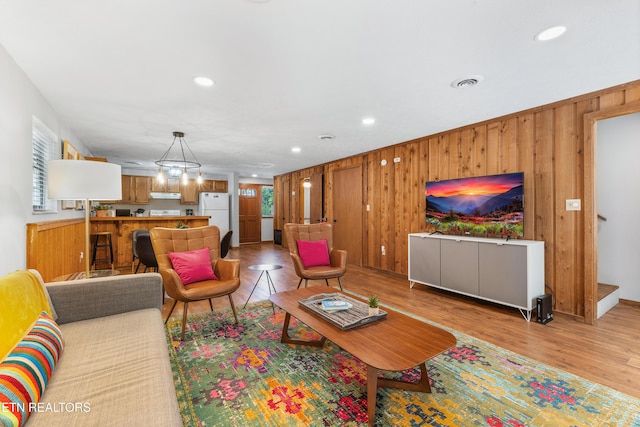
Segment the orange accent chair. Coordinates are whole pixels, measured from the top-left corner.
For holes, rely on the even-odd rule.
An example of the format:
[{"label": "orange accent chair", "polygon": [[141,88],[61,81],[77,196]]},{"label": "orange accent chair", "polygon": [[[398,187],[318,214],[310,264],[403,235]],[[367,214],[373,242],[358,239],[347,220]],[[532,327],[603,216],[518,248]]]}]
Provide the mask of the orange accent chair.
[{"label": "orange accent chair", "polygon": [[[290,253],[296,273],[300,279],[298,285],[298,289],[304,279],[306,288],[309,280],[325,280],[327,286],[329,286],[328,279],[336,278],[342,291],[342,286],[340,278],[346,273],[347,259],[347,251],[333,248],[333,231],[332,224],[328,223],[307,224],[286,223],[284,229]],[[329,255],[330,265],[305,267],[299,254],[297,241],[316,241],[326,239]]]},{"label": "orange accent chair", "polygon": [[[211,308],[213,311],[212,298],[228,296],[236,324],[238,320],[233,300],[231,294],[240,287],[240,260],[226,260],[220,258],[220,232],[217,226],[205,226],[187,229],[163,228],[158,227],[150,230],[150,235],[158,265],[159,272],[162,276],[166,293],[175,300],[170,312],[165,321],[165,325],[179,300],[184,303],[182,325],[182,340],[184,341],[188,307],[190,302],[208,299]],[[178,274],[174,269],[168,253],[172,252],[183,252],[201,249],[209,247],[211,264],[215,275],[219,280],[206,280],[185,285],[182,282]]]}]

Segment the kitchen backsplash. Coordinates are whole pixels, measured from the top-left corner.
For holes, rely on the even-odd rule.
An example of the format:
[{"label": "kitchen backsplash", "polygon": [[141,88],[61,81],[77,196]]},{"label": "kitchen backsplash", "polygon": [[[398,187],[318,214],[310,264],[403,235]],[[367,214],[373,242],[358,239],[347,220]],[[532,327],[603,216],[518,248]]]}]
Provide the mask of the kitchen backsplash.
[{"label": "kitchen backsplash", "polygon": [[179,210],[181,216],[188,214],[185,212],[189,209],[193,211],[194,215],[198,215],[198,205],[181,205],[179,200],[173,200],[153,199],[147,204],[109,204],[114,209],[129,209],[134,216],[138,209],[144,209],[142,216],[149,216],[150,210]]}]

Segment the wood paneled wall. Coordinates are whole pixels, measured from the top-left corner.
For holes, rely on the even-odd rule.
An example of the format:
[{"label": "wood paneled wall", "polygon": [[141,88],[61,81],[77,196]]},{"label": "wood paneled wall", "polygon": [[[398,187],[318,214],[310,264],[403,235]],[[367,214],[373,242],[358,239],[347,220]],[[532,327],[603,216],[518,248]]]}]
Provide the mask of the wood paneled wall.
[{"label": "wood paneled wall", "polygon": [[[623,108],[627,112],[640,111],[640,80],[623,85],[441,133],[321,165],[325,175],[325,211],[330,218],[334,202],[331,198],[332,170],[356,164],[363,165],[364,198],[363,205],[369,205],[370,211],[363,210],[363,265],[404,275],[408,274],[408,233],[426,231],[424,184],[428,181],[523,171],[525,175],[525,239],[545,241],[545,281],[555,300],[555,310],[580,317],[589,323],[595,322],[595,265],[597,258],[595,229],[595,140],[585,128],[585,118],[607,116],[607,111]],[[282,209],[284,195],[281,191],[281,182],[288,180],[295,183],[300,171],[275,177],[276,210]],[[565,199],[583,199],[583,211],[565,211]],[[298,200],[291,197],[289,205],[293,213],[297,208]],[[402,159],[399,163],[392,162],[395,157]],[[386,250],[385,256],[380,252],[383,245]],[[381,160],[388,160],[384,167]],[[276,221],[276,229],[282,225]]]},{"label": "wood paneled wall", "polygon": [[38,270],[46,283],[52,280],[56,277],[78,271],[84,271],[85,267],[84,259],[79,257],[85,250],[85,219],[76,219],[27,224],[27,253],[26,262],[27,268]]}]

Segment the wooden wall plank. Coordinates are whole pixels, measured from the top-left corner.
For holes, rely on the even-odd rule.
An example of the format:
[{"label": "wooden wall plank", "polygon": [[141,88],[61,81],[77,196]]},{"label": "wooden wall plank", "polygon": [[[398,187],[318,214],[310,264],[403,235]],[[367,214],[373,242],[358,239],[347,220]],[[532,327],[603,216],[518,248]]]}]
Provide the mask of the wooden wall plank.
[{"label": "wooden wall plank", "polygon": [[425,221],[426,202],[425,197],[426,182],[430,180],[430,174],[429,165],[431,164],[431,160],[429,156],[430,150],[430,139],[423,138],[419,144],[419,158],[417,164],[418,170],[417,175],[415,197],[413,201],[415,204],[415,214],[412,218],[412,223],[410,229],[410,233],[418,232],[422,232],[426,230]]},{"label": "wooden wall plank", "polygon": [[393,267],[392,248],[390,248],[397,212],[395,205],[394,164],[393,162],[394,152],[393,148],[387,148],[382,150],[382,157],[387,162],[385,166],[382,166],[381,173],[381,212],[387,212],[381,216],[381,239],[377,249],[381,252],[384,245],[386,255],[381,255],[381,269],[393,271]]},{"label": "wooden wall plank", "polygon": [[427,139],[428,159],[428,170],[427,181],[436,181],[440,180],[441,175],[439,166],[440,164],[440,145],[443,143],[440,138],[436,137],[432,137]]},{"label": "wooden wall plank", "polygon": [[500,173],[500,124],[498,121],[487,126],[487,140],[486,144],[487,148],[487,156],[486,174],[491,175]]},{"label": "wooden wall plank", "polygon": [[[438,180],[448,179],[456,177],[451,175],[449,165],[449,159],[451,154],[450,143],[450,134],[444,134],[439,136],[438,152],[437,156],[438,164]],[[454,145],[454,152],[457,146],[457,142],[454,137],[451,145]]]},{"label": "wooden wall plank", "polygon": [[599,109],[602,110],[606,110],[606,109],[623,105],[625,102],[625,90],[618,90],[603,94],[599,98],[600,102]]},{"label": "wooden wall plank", "polygon": [[[576,283],[574,287],[558,287],[556,294],[556,307],[561,311],[575,312],[578,304],[582,305],[583,285],[576,282],[574,264],[576,247],[575,228],[576,217],[580,215],[580,211],[566,211],[566,199],[581,199],[580,195],[576,193],[576,178],[575,173],[577,149],[576,144],[575,107],[573,103],[565,106],[557,107],[555,111],[554,143],[554,154],[557,165],[553,190],[555,194],[555,233],[554,240],[557,248],[554,261],[556,268],[554,280],[558,283]],[[580,296],[575,295],[579,288]]]},{"label": "wooden wall plank", "polygon": [[640,101],[640,86],[635,86],[637,87],[632,87],[625,90],[625,104],[629,104],[638,101]]},{"label": "wooden wall plank", "polygon": [[474,153],[473,154],[473,168],[471,176],[480,176],[487,175],[487,150],[486,146],[487,142],[487,130],[486,126],[480,126],[472,128],[472,141]]},{"label": "wooden wall plank", "polygon": [[461,142],[460,131],[452,131],[449,137],[449,159],[449,173],[448,178],[459,178],[461,173],[462,165]]},{"label": "wooden wall plank", "polygon": [[369,174],[370,183],[368,183],[372,189],[372,195],[367,202],[370,203],[371,215],[373,215],[373,221],[374,233],[370,235],[371,240],[369,246],[371,252],[368,254],[368,258],[372,260],[371,266],[377,268],[381,268],[382,263],[382,259],[380,251],[380,242],[383,232],[382,228],[383,226],[382,221],[385,216],[381,214],[383,207],[383,202],[382,198],[384,194],[382,180],[382,167],[381,162],[383,159],[384,153],[378,149],[371,157],[373,161],[370,165],[371,170]]},{"label": "wooden wall plank", "polygon": [[517,142],[518,148],[518,162],[517,171],[524,173],[524,227],[525,239],[535,240],[535,227],[536,223],[535,218],[536,207],[535,190],[535,137],[534,114],[528,114],[518,118]]},{"label": "wooden wall plank", "polygon": [[500,160],[499,173],[503,173],[518,172],[518,144],[516,143],[517,131],[517,118],[514,117],[501,123],[500,134]]},{"label": "wooden wall plank", "polygon": [[549,291],[555,294],[556,284],[554,277],[555,268],[554,219],[555,203],[553,190],[555,165],[554,160],[554,131],[554,111],[550,109],[535,114],[535,135],[534,150],[535,154],[534,163],[534,189],[535,217],[534,240],[545,241],[545,282],[549,287]]},{"label": "wooden wall plank", "polygon": [[458,177],[468,177],[473,175],[473,169],[474,155],[475,153],[473,145],[473,131],[471,128],[467,128],[460,131],[459,155],[458,153],[459,161]]}]

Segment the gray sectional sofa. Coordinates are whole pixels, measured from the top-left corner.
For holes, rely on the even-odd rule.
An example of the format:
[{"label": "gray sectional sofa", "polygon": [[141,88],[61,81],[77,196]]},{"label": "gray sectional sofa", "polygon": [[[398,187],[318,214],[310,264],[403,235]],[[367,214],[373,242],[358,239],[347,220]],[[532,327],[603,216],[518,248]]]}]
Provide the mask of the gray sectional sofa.
[{"label": "gray sectional sofa", "polygon": [[49,405],[50,410],[35,412],[27,421],[27,427],[40,426],[181,426],[182,422],[177,402],[161,311],[163,289],[161,276],[156,273],[139,274],[50,283],[46,284],[65,342],[64,350],[41,400],[41,405]]}]

